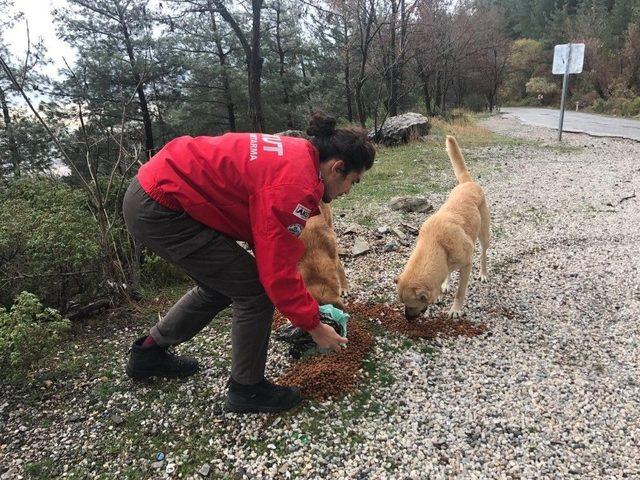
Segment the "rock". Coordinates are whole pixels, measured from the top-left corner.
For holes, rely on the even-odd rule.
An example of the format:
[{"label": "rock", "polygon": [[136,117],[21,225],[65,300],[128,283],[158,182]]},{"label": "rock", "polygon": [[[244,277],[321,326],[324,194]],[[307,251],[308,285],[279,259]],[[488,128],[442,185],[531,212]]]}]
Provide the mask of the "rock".
[{"label": "rock", "polygon": [[351,252],[353,256],[357,256],[365,253],[369,251],[370,250],[370,246],[369,245],[364,239],[360,237],[356,237],[353,247]]},{"label": "rock", "polygon": [[[400,115],[387,118],[383,125],[377,130],[377,141],[388,146],[402,144],[421,137],[428,134],[431,127],[430,120],[426,117],[418,113],[410,112]],[[372,139],[376,139],[376,133],[375,129],[370,129],[368,136]]]},{"label": "rock", "polygon": [[393,233],[401,240],[403,240],[407,237],[406,236],[399,228],[395,227],[393,228],[392,229]]},{"label": "rock", "polygon": [[383,250],[384,252],[388,252],[397,250],[399,247],[399,245],[395,242],[392,241],[384,245]]},{"label": "rock", "polygon": [[75,414],[71,414],[68,418],[68,422],[77,422],[82,420],[86,417],[83,415],[73,413]]},{"label": "rock", "polygon": [[199,468],[197,473],[203,477],[207,477],[209,475],[210,471],[210,465],[207,463],[206,463]]},{"label": "rock", "polygon": [[389,202],[388,206],[393,210],[397,210],[405,212],[419,212],[423,213],[433,211],[433,206],[426,197],[393,197]]},{"label": "rock", "polygon": [[158,461],[151,463],[151,467],[154,469],[160,469],[164,465],[164,461],[162,460],[160,461]]},{"label": "rock", "polygon": [[112,416],[112,420],[115,425],[119,425],[123,423],[124,421],[124,420],[120,415],[116,414]]},{"label": "rock", "polygon": [[414,235],[418,235],[419,231],[419,228],[417,228],[411,225],[405,223],[401,223],[401,225],[405,230]]},{"label": "rock", "polygon": [[389,228],[387,226],[377,227],[377,232],[380,234],[384,234],[388,232],[389,230]]},{"label": "rock", "polygon": [[350,224],[352,225],[347,226],[343,232],[343,234],[357,234],[360,230],[360,226],[359,226],[355,224]]}]

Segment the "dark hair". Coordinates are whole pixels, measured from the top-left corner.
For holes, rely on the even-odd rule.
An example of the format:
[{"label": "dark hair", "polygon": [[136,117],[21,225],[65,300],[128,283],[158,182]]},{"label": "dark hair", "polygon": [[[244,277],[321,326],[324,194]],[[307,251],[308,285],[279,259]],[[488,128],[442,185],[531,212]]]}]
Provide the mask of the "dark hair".
[{"label": "dark hair", "polygon": [[336,120],[321,110],[316,110],[311,114],[309,124],[306,132],[311,138],[309,139],[319,152],[320,162],[323,163],[332,158],[341,159],[345,164],[345,175],[352,171],[361,171],[371,169],[375,156],[375,149],[372,142],[368,138],[366,130],[356,126],[351,126],[344,128],[336,128]]}]

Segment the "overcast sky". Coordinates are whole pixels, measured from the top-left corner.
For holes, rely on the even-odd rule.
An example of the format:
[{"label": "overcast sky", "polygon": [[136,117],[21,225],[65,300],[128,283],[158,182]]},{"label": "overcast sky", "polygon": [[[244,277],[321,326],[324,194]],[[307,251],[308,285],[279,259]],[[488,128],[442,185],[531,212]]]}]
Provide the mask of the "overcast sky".
[{"label": "overcast sky", "polygon": [[55,8],[66,4],[66,0],[17,0],[14,5],[15,9],[24,13],[24,18],[7,33],[5,37],[10,46],[11,53],[18,59],[24,59],[27,46],[27,20],[28,22],[31,43],[35,43],[40,36],[44,39],[48,55],[53,61],[53,65],[48,68],[46,72],[52,76],[56,76],[58,69],[64,67],[63,56],[72,66],[74,55],[73,49],[62,41],[57,39],[51,11]]}]

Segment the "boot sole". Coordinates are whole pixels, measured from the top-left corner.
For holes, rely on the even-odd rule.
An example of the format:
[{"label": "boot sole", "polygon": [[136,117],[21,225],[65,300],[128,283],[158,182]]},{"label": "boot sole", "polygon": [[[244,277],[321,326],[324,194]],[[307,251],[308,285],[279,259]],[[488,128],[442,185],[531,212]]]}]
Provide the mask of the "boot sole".
[{"label": "boot sole", "polygon": [[224,407],[224,412],[237,413],[276,413],[288,411],[299,405],[304,399],[300,398],[290,405],[285,407],[281,406],[259,406],[248,404],[231,403],[226,400]]},{"label": "boot sole", "polygon": [[125,369],[126,374],[132,379],[137,380],[142,380],[147,379],[153,377],[176,378],[185,378],[193,375],[198,372],[199,368],[197,366],[193,371],[179,372],[170,372],[150,370],[139,370],[131,369],[128,364]]}]

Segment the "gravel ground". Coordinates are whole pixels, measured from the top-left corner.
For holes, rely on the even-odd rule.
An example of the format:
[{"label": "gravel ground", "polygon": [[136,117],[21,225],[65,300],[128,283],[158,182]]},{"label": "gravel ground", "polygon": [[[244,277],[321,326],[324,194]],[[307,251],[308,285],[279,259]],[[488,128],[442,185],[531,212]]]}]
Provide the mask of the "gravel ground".
[{"label": "gravel ground", "polygon": [[[304,405],[300,410],[280,417],[223,415],[219,409],[228,370],[229,335],[200,336],[185,349],[203,359],[207,370],[197,378],[146,385],[132,384],[120,372],[131,330],[103,339],[105,359],[86,358],[87,365],[99,364],[99,376],[86,371],[61,385],[45,381],[26,390],[9,389],[0,402],[0,479],[33,477],[112,478],[270,478],[358,479],[433,478],[640,478],[640,366],[638,320],[640,316],[640,159],[640,143],[567,133],[559,147],[553,131],[521,125],[515,120],[492,116],[486,123],[492,130],[514,139],[486,148],[468,150],[461,144],[476,178],[483,184],[492,209],[493,243],[489,253],[489,283],[470,282],[465,319],[487,325],[487,334],[434,341],[408,339],[396,333],[379,333],[358,390],[347,397]],[[394,238],[392,233],[376,235],[377,226],[419,225],[426,215],[393,213],[383,206],[367,205],[377,224],[339,237],[347,249],[359,234],[373,246],[369,253],[345,261],[355,301],[395,301],[393,278],[401,270],[414,242],[385,254],[382,248]],[[268,375],[279,377],[290,366],[282,345],[273,342]],[[452,293],[426,313],[433,316],[450,307]],[[353,222],[349,214],[335,219],[338,233]],[[440,206],[446,193],[433,193],[432,202]],[[168,458],[155,464],[155,451],[165,452]],[[453,172],[443,172],[442,182],[452,184]]]}]

